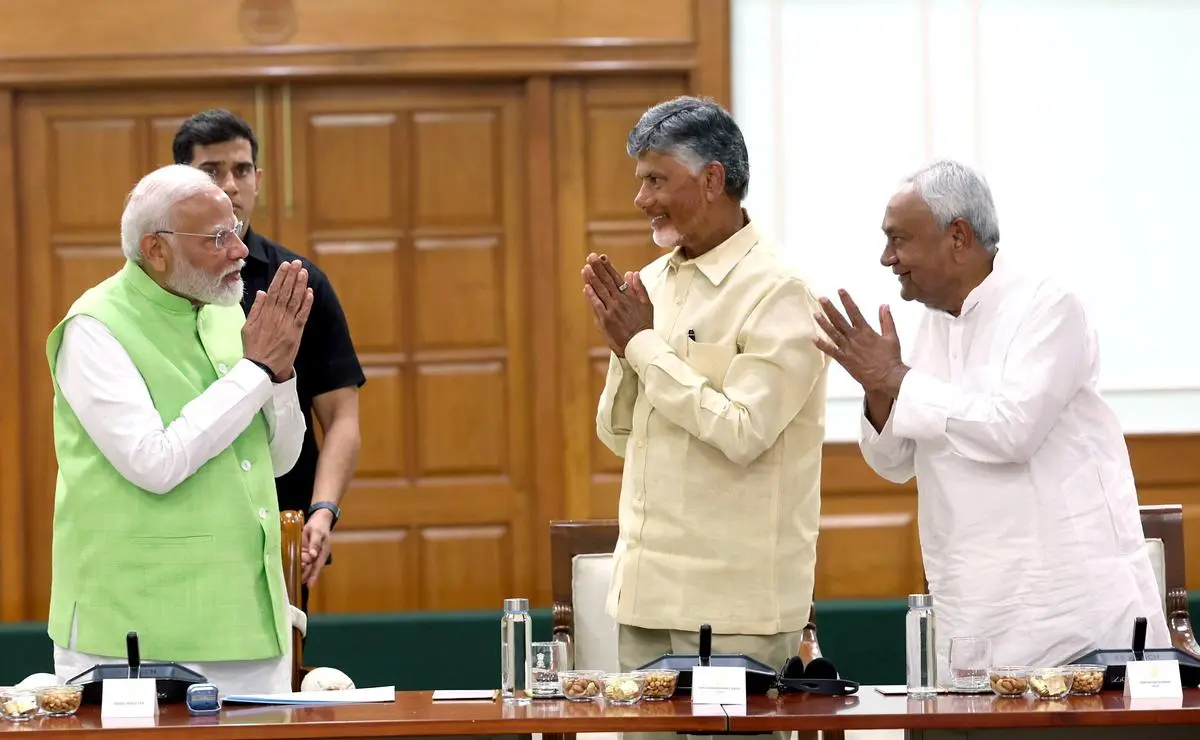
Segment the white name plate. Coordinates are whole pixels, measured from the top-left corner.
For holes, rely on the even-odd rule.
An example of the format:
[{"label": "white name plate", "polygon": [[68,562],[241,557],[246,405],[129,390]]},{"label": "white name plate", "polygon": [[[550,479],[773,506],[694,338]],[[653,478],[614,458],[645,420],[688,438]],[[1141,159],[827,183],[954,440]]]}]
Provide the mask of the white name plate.
[{"label": "white name plate", "polygon": [[722,666],[694,666],[692,678],[691,700],[693,705],[728,705],[743,706],[747,704],[746,673],[745,668]]},{"label": "white name plate", "polygon": [[103,679],[101,718],[116,718],[139,719],[156,717],[158,709],[156,683],[155,679]]},{"label": "white name plate", "polygon": [[1170,699],[1183,697],[1178,660],[1159,660],[1157,661],[1131,661],[1126,664],[1126,672],[1124,694],[1134,700],[1149,699]]}]

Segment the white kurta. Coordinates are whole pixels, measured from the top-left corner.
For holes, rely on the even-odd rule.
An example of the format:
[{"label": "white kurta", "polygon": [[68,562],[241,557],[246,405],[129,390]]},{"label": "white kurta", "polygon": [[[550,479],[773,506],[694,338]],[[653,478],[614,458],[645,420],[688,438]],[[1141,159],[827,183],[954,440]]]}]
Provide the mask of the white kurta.
[{"label": "white kurta", "polygon": [[[65,328],[55,375],[64,397],[93,441],[113,466],[132,483],[152,493],[165,495],[235,441],[261,409],[267,420],[271,460],[277,476],[289,471],[299,457],[306,427],[296,390],[296,378],[273,385],[264,371],[246,359],[222,370],[222,377],[184,407],[179,417],[165,427],[142,377],[124,347],[99,320],[83,315],[72,318]],[[222,694],[278,692],[290,691],[291,653],[289,640],[282,656],[260,660],[184,663],[216,685]],[[73,623],[71,645],[54,645],[55,673],[64,682],[99,663],[125,663],[125,656],[99,656],[86,654],[73,649],[77,625]]]},{"label": "white kurta", "polygon": [[1170,647],[1170,637],[1141,527],[1136,490],[1124,437],[1116,416],[1096,390],[1099,367],[1097,339],[1078,296],[1055,283],[1020,272],[997,257],[993,272],[967,297],[959,316],[927,310],[906,361],[910,368],[888,421],[879,435],[863,416],[861,448],[867,463],[881,476],[898,484],[917,476],[918,520],[924,566],[936,609],[939,676],[946,677],[949,641],[952,636],[991,637],[995,664],[1057,665],[1091,649],[1128,648],[1137,616],[1148,618],[1147,648]]}]

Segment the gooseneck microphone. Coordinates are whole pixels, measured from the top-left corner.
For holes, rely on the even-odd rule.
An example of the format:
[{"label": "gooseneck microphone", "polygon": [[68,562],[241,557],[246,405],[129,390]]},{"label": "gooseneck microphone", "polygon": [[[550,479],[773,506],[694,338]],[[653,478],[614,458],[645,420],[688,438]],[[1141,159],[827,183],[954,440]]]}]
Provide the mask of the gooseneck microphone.
[{"label": "gooseneck microphone", "polygon": [[127,658],[129,673],[129,678],[140,678],[140,667],[141,665],[138,635],[136,631],[129,631],[126,637]]},{"label": "gooseneck microphone", "polygon": [[702,624],[700,628],[698,652],[698,664],[702,666],[709,666],[712,653],[712,627],[708,624]]}]

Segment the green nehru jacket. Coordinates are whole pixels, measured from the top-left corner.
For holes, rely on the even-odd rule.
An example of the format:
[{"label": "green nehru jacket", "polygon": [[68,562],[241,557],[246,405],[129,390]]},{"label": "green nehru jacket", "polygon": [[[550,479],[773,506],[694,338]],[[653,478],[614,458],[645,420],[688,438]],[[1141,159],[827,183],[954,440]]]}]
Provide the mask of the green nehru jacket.
[{"label": "green nehru jacket", "polygon": [[[60,646],[69,647],[73,616],[78,615],[75,650],[105,656],[125,656],[125,634],[137,631],[143,660],[184,662],[262,659],[282,655],[289,633],[281,559],[281,532],[266,421],[261,411],[235,442],[166,494],[153,494],[129,482],[110,464],[86,432],[54,382],[54,439],[59,469],[55,498],[49,636]],[[139,267],[128,261],[122,270],[82,295],[47,339],[47,354],[53,379],[66,320],[84,314],[102,322],[126,350],[145,382],[165,426],[179,417],[181,410],[243,357],[241,328],[245,320],[241,307],[208,305],[197,310],[189,301],[163,290]]]}]

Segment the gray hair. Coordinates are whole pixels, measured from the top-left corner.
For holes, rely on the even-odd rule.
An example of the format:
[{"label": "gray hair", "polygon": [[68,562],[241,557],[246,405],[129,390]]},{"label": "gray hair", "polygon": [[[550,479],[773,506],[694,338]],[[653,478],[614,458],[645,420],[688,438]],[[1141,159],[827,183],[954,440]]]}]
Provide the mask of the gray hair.
[{"label": "gray hair", "polygon": [[646,111],[631,131],[627,140],[627,153],[634,158],[651,151],[671,155],[696,174],[709,163],[719,162],[725,170],[725,193],[737,201],[743,200],[748,193],[749,175],[748,153],[741,130],[727,110],[711,99],[682,96],[659,104]]},{"label": "gray hair", "polygon": [[143,260],[140,243],[144,235],[172,229],[172,212],[176,204],[194,196],[215,190],[224,194],[207,173],[189,166],[172,164],[156,169],[141,179],[127,196],[121,220],[121,234],[122,250],[127,260],[140,264]]},{"label": "gray hair", "polygon": [[963,219],[970,225],[981,245],[990,253],[996,253],[1000,237],[997,214],[989,186],[982,175],[971,168],[952,160],[939,160],[919,170],[906,178],[903,182],[922,198],[931,210],[939,228],[944,229],[956,219]]}]

